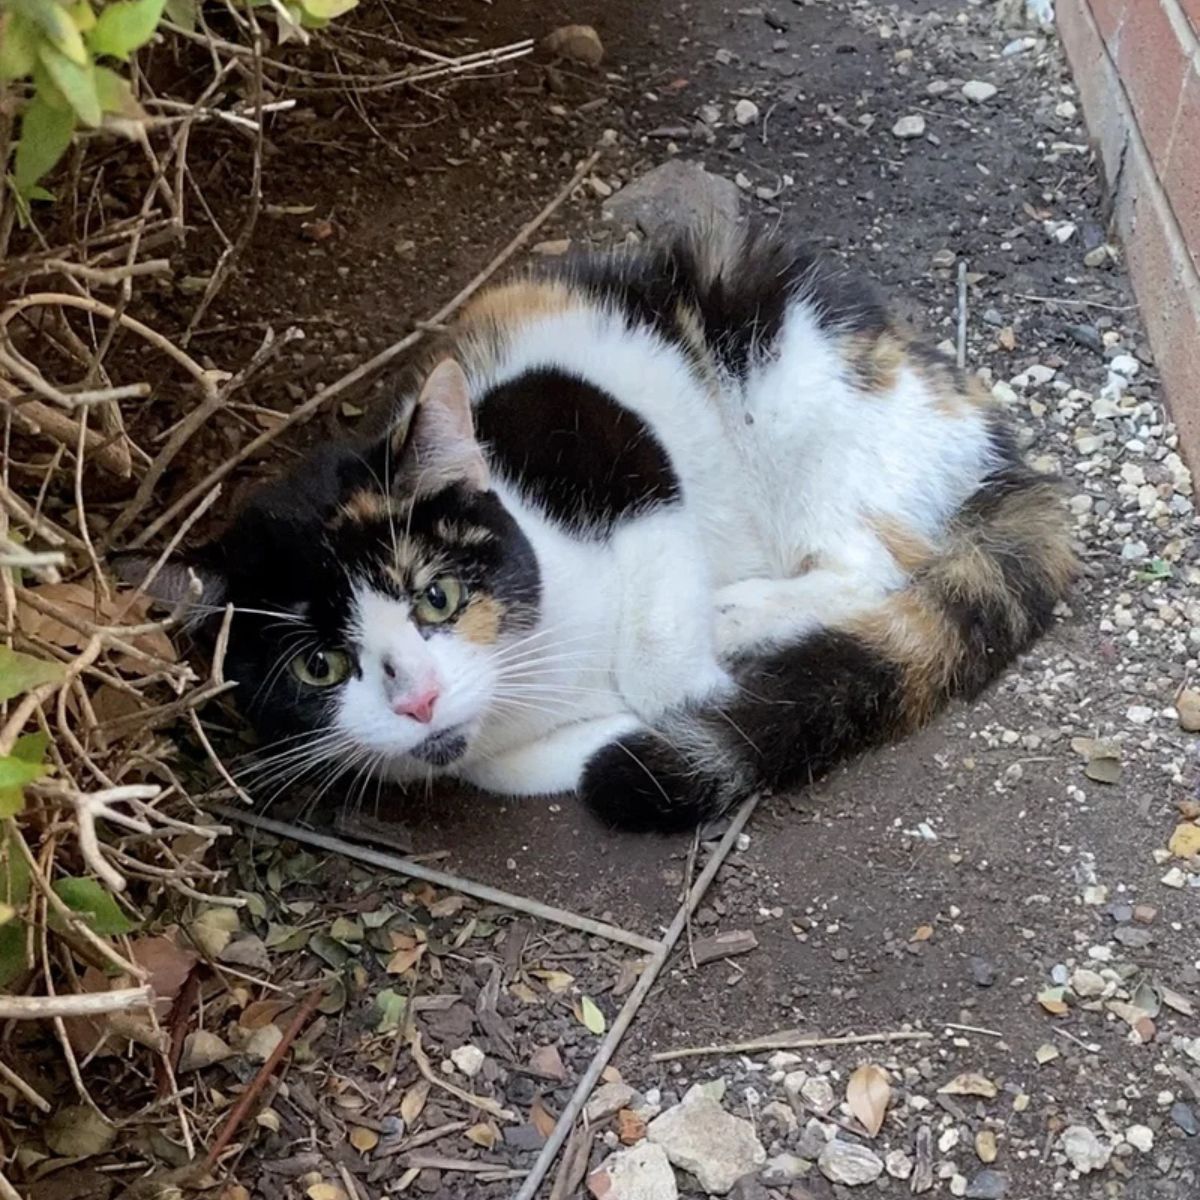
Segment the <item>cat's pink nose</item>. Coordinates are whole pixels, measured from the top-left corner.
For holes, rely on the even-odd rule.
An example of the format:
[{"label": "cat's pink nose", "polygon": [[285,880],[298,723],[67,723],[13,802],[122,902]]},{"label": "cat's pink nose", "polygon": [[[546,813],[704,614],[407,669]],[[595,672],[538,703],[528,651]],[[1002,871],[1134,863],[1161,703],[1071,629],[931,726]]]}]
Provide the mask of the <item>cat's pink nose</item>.
[{"label": "cat's pink nose", "polygon": [[427,724],[432,720],[435,705],[440,694],[437,688],[431,686],[393,700],[392,709],[397,715],[408,716],[420,723]]}]

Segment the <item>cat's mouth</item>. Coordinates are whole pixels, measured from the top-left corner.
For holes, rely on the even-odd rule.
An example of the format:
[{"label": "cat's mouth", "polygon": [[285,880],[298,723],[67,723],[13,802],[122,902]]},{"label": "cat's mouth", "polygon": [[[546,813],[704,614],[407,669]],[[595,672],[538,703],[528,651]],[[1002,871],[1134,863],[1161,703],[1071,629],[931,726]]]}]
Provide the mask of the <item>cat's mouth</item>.
[{"label": "cat's mouth", "polygon": [[461,758],[467,749],[467,740],[458,727],[451,727],[430,736],[409,751],[410,756],[433,766],[445,766]]}]

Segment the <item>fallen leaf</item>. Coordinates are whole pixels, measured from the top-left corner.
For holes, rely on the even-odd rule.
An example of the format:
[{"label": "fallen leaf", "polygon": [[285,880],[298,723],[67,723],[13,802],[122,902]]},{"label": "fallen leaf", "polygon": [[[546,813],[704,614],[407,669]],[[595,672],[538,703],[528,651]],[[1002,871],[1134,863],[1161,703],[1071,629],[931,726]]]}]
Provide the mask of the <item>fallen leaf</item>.
[{"label": "fallen leaf", "polygon": [[200,1070],[220,1062],[229,1057],[232,1052],[227,1043],[219,1036],[209,1031],[201,1029],[189,1033],[185,1039],[177,1071],[183,1073]]},{"label": "fallen leaf", "polygon": [[61,1109],[48,1119],[42,1129],[42,1137],[48,1147],[56,1154],[77,1159],[87,1158],[106,1152],[116,1142],[117,1128],[89,1106],[73,1105]]},{"label": "fallen leaf", "polygon": [[273,998],[254,1001],[247,1005],[241,1014],[238,1023],[242,1028],[252,1031],[272,1022],[292,1004],[288,1001]]},{"label": "fallen leaf", "polygon": [[1064,999],[1065,989],[1061,987],[1052,987],[1044,990],[1038,994],[1037,1000],[1044,1010],[1052,1015],[1059,1016],[1068,1014],[1069,1008]]},{"label": "fallen leaf", "polygon": [[362,1126],[354,1126],[351,1131],[349,1139],[354,1148],[361,1153],[368,1153],[378,1145],[380,1137],[376,1131]]},{"label": "fallen leaf", "polygon": [[279,1115],[274,1109],[268,1108],[264,1108],[255,1117],[256,1123],[260,1126],[276,1133],[280,1132],[282,1125]]},{"label": "fallen leaf", "polygon": [[933,926],[925,924],[918,927],[910,938],[910,942],[924,942],[929,940],[933,937],[934,931]]},{"label": "fallen leaf", "polygon": [[938,1094],[951,1095],[973,1096],[987,1098],[994,1098],[998,1093],[997,1087],[992,1081],[981,1074],[972,1072],[967,1072],[959,1075],[938,1090]]},{"label": "fallen leaf", "polygon": [[1039,1065],[1044,1065],[1059,1058],[1060,1054],[1058,1050],[1053,1044],[1045,1043],[1038,1047],[1035,1053],[1035,1059]]},{"label": "fallen leaf", "polygon": [[189,927],[190,936],[209,959],[217,959],[230,941],[233,933],[239,929],[239,918],[236,910],[226,906],[215,906],[202,911]]},{"label": "fallen leaf", "polygon": [[995,1133],[989,1129],[985,1129],[978,1132],[975,1139],[975,1147],[977,1156],[982,1163],[989,1164],[995,1162],[998,1155],[997,1141]]},{"label": "fallen leaf", "polygon": [[343,916],[334,920],[329,930],[329,935],[339,942],[355,945],[362,942],[364,935],[363,927],[358,922]]},{"label": "fallen leaf", "polygon": [[1168,844],[1168,848],[1174,856],[1184,859],[1190,859],[1200,854],[1200,825],[1189,823],[1181,823],[1176,828]]},{"label": "fallen leaf", "polygon": [[376,1005],[381,1016],[376,1026],[376,1032],[391,1032],[396,1030],[404,1016],[407,1004],[406,997],[397,993],[392,989],[384,989],[376,995]]},{"label": "fallen leaf", "polygon": [[301,228],[302,234],[306,239],[316,242],[326,241],[335,235],[335,226],[333,222],[327,218],[302,223]]},{"label": "fallen leaf", "polygon": [[539,1002],[539,995],[528,984],[518,980],[509,985],[508,992],[515,998],[526,1004],[535,1004]]},{"label": "fallen leaf", "polygon": [[617,1134],[620,1141],[626,1145],[635,1145],[646,1136],[647,1122],[642,1116],[630,1109],[620,1109],[617,1114]]},{"label": "fallen leaf", "polygon": [[887,1072],[875,1064],[864,1064],[856,1069],[849,1078],[847,1089],[847,1101],[851,1112],[873,1139],[878,1134],[885,1119],[891,1095],[891,1088]]},{"label": "fallen leaf", "polygon": [[451,894],[429,906],[429,915],[435,919],[441,919],[457,915],[466,904],[466,897],[456,894]]},{"label": "fallen leaf", "polygon": [[1189,998],[1164,986],[1161,990],[1162,1003],[1173,1010],[1188,1016],[1194,1016],[1196,1011],[1195,1007]]},{"label": "fallen leaf", "polygon": [[386,970],[388,974],[401,974],[413,968],[423,957],[427,948],[423,942],[410,948],[397,950],[387,963]]},{"label": "fallen leaf", "polygon": [[308,1187],[305,1194],[311,1200],[346,1200],[346,1195],[341,1187],[327,1182],[319,1182]]},{"label": "fallen leaf", "polygon": [[500,1131],[494,1123],[489,1121],[479,1123],[466,1130],[464,1136],[473,1143],[485,1149],[490,1150],[494,1149],[501,1141]]},{"label": "fallen leaf", "polygon": [[1120,782],[1122,775],[1122,767],[1120,761],[1114,758],[1105,757],[1089,759],[1085,766],[1084,771],[1086,777],[1093,781],[1109,785],[1114,785]]},{"label": "fallen leaf", "polygon": [[245,1051],[248,1057],[255,1061],[265,1062],[282,1040],[282,1032],[275,1024],[268,1024],[254,1031],[245,1044]]},{"label": "fallen leaf", "polygon": [[530,1112],[530,1122],[544,1138],[548,1139],[555,1128],[556,1120],[546,1107],[540,1094],[535,1096]]},{"label": "fallen leaf", "polygon": [[585,995],[580,998],[576,1015],[582,1024],[592,1033],[598,1037],[606,1031],[606,1020],[603,1013],[591,998]]},{"label": "fallen leaf", "polygon": [[426,1104],[431,1086],[427,1080],[421,1079],[405,1092],[400,1104],[400,1114],[407,1127],[411,1127],[421,1114]]},{"label": "fallen leaf", "polygon": [[552,994],[560,994],[568,990],[574,982],[574,977],[565,971],[536,969],[529,973],[543,983]]}]

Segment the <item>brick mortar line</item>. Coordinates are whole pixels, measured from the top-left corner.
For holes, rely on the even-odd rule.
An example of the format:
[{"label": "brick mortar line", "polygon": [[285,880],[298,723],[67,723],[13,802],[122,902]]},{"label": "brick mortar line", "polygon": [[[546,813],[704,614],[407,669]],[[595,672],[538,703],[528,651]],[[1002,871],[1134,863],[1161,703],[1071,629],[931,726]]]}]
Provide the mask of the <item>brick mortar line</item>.
[{"label": "brick mortar line", "polygon": [[[1127,143],[1138,157],[1149,180],[1148,189],[1151,202],[1161,220],[1174,257],[1182,261],[1182,283],[1197,312],[1200,316],[1200,274],[1192,260],[1188,244],[1169,196],[1159,176],[1136,116],[1125,82],[1099,26],[1089,0],[1076,0],[1102,52],[1106,69],[1116,84],[1119,110],[1126,129]],[[1114,210],[1120,207],[1120,185],[1113,191]]]}]

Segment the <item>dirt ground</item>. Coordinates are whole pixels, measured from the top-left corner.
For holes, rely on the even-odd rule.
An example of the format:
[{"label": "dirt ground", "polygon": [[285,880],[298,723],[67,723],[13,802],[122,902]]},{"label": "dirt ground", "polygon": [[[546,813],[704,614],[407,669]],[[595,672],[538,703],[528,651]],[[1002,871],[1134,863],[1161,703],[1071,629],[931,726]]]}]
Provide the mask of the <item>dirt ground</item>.
[{"label": "dirt ground", "polygon": [[[683,950],[670,961],[615,1060],[645,1111],[671,1105],[698,1079],[725,1079],[724,1108],[753,1122],[768,1156],[793,1154],[810,1168],[735,1185],[743,1200],[909,1194],[900,1157],[871,1186],[843,1186],[810,1163],[845,1112],[806,1129],[823,1105],[796,1096],[796,1070],[829,1083],[840,1102],[854,1067],[871,1060],[891,1070],[896,1103],[873,1146],[881,1158],[932,1138],[933,1194],[1028,1199],[1180,1200],[1200,1194],[1200,875],[1166,853],[1168,839],[1196,796],[1197,735],[1181,730],[1174,703],[1200,652],[1200,570],[1190,494],[1117,248],[1106,249],[1104,193],[1055,39],[997,18],[1017,6],[947,0],[785,2],[445,0],[438,21],[464,16],[481,46],[541,34],[568,21],[593,23],[607,50],[600,71],[526,61],[510,76],[369,106],[370,125],[335,97],[304,105],[272,129],[265,215],[240,270],[194,343],[226,366],[246,359],[266,327],[301,322],[307,337],[260,381],[256,404],[281,410],[400,336],[471,276],[602,141],[608,146],[591,182],[537,236],[604,244],[603,196],[675,154],[739,182],[749,209],[800,226],[819,244],[874,274],[933,341],[953,340],[957,260],[969,269],[968,361],[1012,408],[1035,460],[1063,478],[1089,572],[1057,628],[977,704],[948,712],[920,737],[860,759],[798,794],[765,801],[696,917],[695,934],[752,929],[759,948],[695,968]],[[678,904],[688,840],[631,838],[600,829],[568,800],[507,803],[444,795],[413,802],[385,794],[374,813],[444,869],[658,936]],[[538,1047],[558,1046],[565,1073],[483,1072],[514,1107],[533,1103],[532,1079],[556,1113],[597,1041],[579,1019],[584,993],[611,1019],[627,954],[582,935],[522,926],[526,957],[574,979],[555,1005],[528,1010],[507,991],[499,1007],[518,1046],[506,1056],[471,1015],[489,972],[468,969],[466,1018],[427,1030],[444,1055],[469,1041],[520,1064]],[[392,1194],[402,1177],[354,1148],[333,1152],[320,1100],[301,1104],[242,1161],[242,1180],[260,1196],[303,1195],[312,1170],[342,1161],[365,1197]],[[748,1039],[787,1027],[814,1034],[925,1029],[929,1043],[820,1049],[787,1061],[730,1055],[653,1064],[656,1050]],[[349,1031],[374,1010],[366,987],[315,1045],[343,1094],[379,1095],[379,1041]],[[298,875],[305,922],[413,905],[393,884],[326,866],[323,886]],[[514,1182],[430,1166],[405,1179],[415,1194],[454,1200],[512,1195]],[[454,1134],[434,1149],[526,1169],[539,1142],[525,1120],[523,1136],[490,1145]],[[1112,1157],[1088,1175],[1067,1155],[1063,1132],[1088,1127]],[[359,399],[305,428],[296,445],[358,420]],[[937,1090],[967,1071],[995,1086],[963,1096]],[[233,193],[243,161],[235,151],[212,166]],[[187,309],[169,290],[155,299],[166,319]],[[964,98],[965,81],[996,85],[985,101]],[[898,119],[923,117],[922,136],[897,136]],[[606,1128],[592,1151],[596,1164],[618,1143]],[[332,235],[315,242],[304,226],[328,217]],[[733,107],[749,98],[757,116],[739,126]],[[203,453],[214,458],[228,450],[215,428]],[[211,269],[211,253],[197,243],[192,271]],[[798,1127],[769,1105],[788,1096]],[[681,1195],[705,1194],[680,1172]],[[1079,968],[1101,979],[1089,996]]]}]

